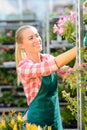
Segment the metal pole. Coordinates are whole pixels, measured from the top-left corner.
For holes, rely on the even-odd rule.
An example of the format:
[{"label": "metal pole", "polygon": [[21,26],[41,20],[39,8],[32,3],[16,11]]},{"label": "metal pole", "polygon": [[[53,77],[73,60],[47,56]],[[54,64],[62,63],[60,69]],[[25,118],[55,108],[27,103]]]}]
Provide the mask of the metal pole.
[{"label": "metal pole", "polygon": [[20,19],[22,20],[23,19],[23,15],[22,12],[23,14],[22,5],[22,0],[18,0],[19,8]]},{"label": "metal pole", "polygon": [[[77,49],[77,54],[76,59],[77,65],[81,65],[82,61],[82,59],[80,49],[83,45],[83,13],[82,4],[80,0],[77,0],[76,3],[76,11],[77,15],[75,16],[77,16],[76,27],[76,39],[77,45],[76,43]],[[77,123],[78,127],[78,130],[85,130],[84,127],[83,111],[83,96],[80,88],[79,87],[78,85],[77,88],[77,115],[78,119]],[[80,80],[78,80],[79,75],[80,77],[81,75],[80,76],[78,72],[77,77],[77,85],[82,83],[81,82]]]},{"label": "metal pole", "polygon": [[47,15],[46,28],[46,35],[47,47],[47,51],[46,49],[47,53],[50,53],[50,44],[49,31],[49,25],[50,27],[49,20],[50,22],[49,16],[49,12]]}]

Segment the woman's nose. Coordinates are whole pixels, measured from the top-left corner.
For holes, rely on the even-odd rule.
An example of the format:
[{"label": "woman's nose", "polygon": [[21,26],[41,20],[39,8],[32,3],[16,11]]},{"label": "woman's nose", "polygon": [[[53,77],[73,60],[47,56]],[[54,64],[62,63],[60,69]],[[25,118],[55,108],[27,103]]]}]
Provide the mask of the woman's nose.
[{"label": "woman's nose", "polygon": [[39,38],[37,37],[35,37],[35,41],[39,41]]},{"label": "woman's nose", "polygon": [[39,38],[35,39],[35,40],[33,44],[35,46],[39,45],[37,44],[42,44],[42,40]]},{"label": "woman's nose", "polygon": [[42,40],[41,39],[40,37],[35,37],[35,41],[37,42],[38,40],[38,42]]}]

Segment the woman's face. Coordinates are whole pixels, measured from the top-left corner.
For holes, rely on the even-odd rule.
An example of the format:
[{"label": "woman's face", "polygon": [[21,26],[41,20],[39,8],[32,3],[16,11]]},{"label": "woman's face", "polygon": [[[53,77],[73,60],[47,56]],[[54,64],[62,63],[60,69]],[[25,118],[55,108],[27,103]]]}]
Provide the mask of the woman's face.
[{"label": "woman's face", "polygon": [[32,53],[38,53],[42,51],[42,42],[41,37],[40,37],[38,32],[37,32],[36,28],[32,27],[30,28],[28,28],[23,31],[22,34],[23,41],[21,45],[21,48],[25,50],[27,54],[28,53],[29,54],[30,53],[34,54]]}]

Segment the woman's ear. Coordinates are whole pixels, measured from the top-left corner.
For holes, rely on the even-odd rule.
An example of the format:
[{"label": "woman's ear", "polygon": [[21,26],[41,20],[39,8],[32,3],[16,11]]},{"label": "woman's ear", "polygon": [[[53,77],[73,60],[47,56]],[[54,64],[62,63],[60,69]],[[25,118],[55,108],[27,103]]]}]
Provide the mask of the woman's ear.
[{"label": "woman's ear", "polygon": [[18,45],[20,49],[24,49],[23,44],[19,43],[21,44],[18,44]]}]

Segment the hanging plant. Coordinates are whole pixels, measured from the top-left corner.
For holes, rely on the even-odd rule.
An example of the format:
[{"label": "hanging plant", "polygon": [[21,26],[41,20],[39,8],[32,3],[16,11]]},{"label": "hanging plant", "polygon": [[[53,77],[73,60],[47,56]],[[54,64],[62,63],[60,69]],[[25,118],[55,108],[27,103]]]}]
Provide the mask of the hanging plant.
[{"label": "hanging plant", "polygon": [[[70,42],[71,43],[75,43],[76,41],[76,12],[72,10],[68,10],[68,13],[63,15],[59,17],[56,23],[54,24],[53,29],[53,33],[55,33],[59,35],[64,39]],[[83,5],[83,24],[86,25],[87,25],[87,2],[84,2]]]}]

